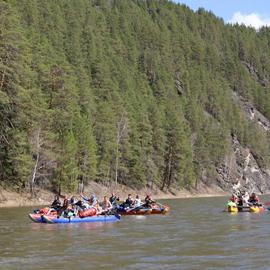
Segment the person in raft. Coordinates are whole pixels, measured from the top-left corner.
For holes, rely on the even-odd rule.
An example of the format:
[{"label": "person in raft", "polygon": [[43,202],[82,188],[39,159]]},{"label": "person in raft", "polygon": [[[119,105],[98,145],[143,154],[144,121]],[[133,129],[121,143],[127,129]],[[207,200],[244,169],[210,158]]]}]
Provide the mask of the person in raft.
[{"label": "person in raft", "polygon": [[138,194],[137,194],[135,199],[133,203],[133,207],[136,208],[137,208],[141,207],[142,203],[141,205],[141,199],[140,199]]},{"label": "person in raft", "polygon": [[102,211],[105,212],[106,212],[112,209],[113,207],[110,201],[107,197],[108,196],[104,196],[103,202],[101,203]]},{"label": "person in raft", "polygon": [[247,191],[245,191],[242,197],[243,201],[244,204],[248,204],[248,202],[250,198],[250,197]]},{"label": "person in raft", "polygon": [[69,201],[72,206],[76,205],[78,202],[77,198],[73,195],[70,199],[70,201]]},{"label": "person in raft", "polygon": [[92,208],[96,206],[98,202],[97,203],[97,198],[94,194],[89,197],[91,198],[88,198],[82,194],[80,195],[82,199],[86,202],[84,205],[86,209],[88,209]]},{"label": "person in raft", "polygon": [[55,195],[54,201],[52,202],[51,207],[52,208],[56,210],[57,212],[59,210],[61,206],[61,202],[59,198],[59,195]]},{"label": "person in raft", "polygon": [[238,197],[234,194],[233,193],[229,200],[230,201],[235,203],[238,204]]},{"label": "person in raft", "polygon": [[117,204],[117,200],[118,202],[120,198],[115,195],[115,193],[112,193],[110,199],[109,197],[109,201],[110,201],[112,205],[116,205]]},{"label": "person in raft", "polygon": [[66,196],[65,194],[63,203],[62,208],[65,210],[68,208],[69,202],[67,195]]},{"label": "person in raft", "polygon": [[258,195],[257,197],[256,193],[253,192],[250,196],[249,200],[247,201],[251,204],[254,205],[258,205],[260,201],[259,200]]},{"label": "person in raft", "polygon": [[87,208],[85,207],[84,203],[80,200],[79,200],[73,195],[69,201],[70,204],[72,209],[75,214],[78,214],[79,211],[82,211]]},{"label": "person in raft", "polygon": [[68,211],[69,201],[67,195],[66,196],[65,194],[64,199],[62,206],[58,209],[58,217],[61,216],[65,215]]},{"label": "person in raft", "polygon": [[150,208],[151,208],[151,205],[156,202],[154,201],[153,201],[150,195],[151,194],[147,194],[147,196],[145,198],[145,202],[144,206]]},{"label": "person in raft", "polygon": [[128,194],[128,196],[126,200],[121,206],[125,208],[131,208],[133,204],[134,199],[133,201],[132,196],[131,194]]}]

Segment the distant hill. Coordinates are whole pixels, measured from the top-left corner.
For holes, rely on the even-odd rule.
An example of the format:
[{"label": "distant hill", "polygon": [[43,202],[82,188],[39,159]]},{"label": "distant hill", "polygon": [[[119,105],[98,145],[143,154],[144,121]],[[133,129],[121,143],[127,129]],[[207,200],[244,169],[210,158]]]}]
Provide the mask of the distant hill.
[{"label": "distant hill", "polygon": [[213,14],[202,9],[194,12],[186,6],[163,0],[85,0],[57,1],[12,0],[0,2],[0,178],[2,185],[22,190],[38,186],[53,189],[75,190],[79,183],[99,182],[108,185],[115,182],[134,187],[157,186],[162,190],[200,187],[200,185],[217,185],[226,190],[230,189],[233,183],[247,189],[266,192],[270,185],[270,142],[269,138],[270,100],[270,28],[263,28],[258,31],[239,25],[227,25]]}]

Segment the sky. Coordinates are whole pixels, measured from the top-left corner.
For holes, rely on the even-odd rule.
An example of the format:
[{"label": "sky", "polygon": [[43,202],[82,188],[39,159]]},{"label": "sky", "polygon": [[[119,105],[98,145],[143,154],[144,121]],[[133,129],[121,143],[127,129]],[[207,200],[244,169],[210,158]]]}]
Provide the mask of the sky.
[{"label": "sky", "polygon": [[200,6],[207,10],[210,10],[216,15],[223,18],[226,23],[236,23],[243,24],[254,27],[255,29],[259,29],[260,27],[265,25],[270,26],[270,0],[173,0],[173,2],[185,4],[191,8],[196,11]]}]

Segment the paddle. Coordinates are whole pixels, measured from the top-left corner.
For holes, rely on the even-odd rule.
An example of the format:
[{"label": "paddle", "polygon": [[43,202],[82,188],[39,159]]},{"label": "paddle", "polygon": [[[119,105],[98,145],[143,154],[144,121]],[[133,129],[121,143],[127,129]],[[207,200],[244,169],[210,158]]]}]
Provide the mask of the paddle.
[{"label": "paddle", "polygon": [[110,215],[114,215],[119,221],[121,217],[121,215],[116,212],[115,209],[108,209],[110,210],[105,210],[105,211],[99,214],[99,215],[103,215],[105,218]]},{"label": "paddle", "polygon": [[129,210],[126,210],[127,213],[133,211],[142,210],[146,210],[147,211],[152,209],[150,208],[143,208],[143,206],[138,206],[138,207],[127,209]]},{"label": "paddle", "polygon": [[135,209],[139,208],[137,207],[133,208],[130,208],[125,211],[128,213],[132,211],[135,211]]},{"label": "paddle", "polygon": [[111,208],[113,209],[103,210],[101,214],[104,215],[113,215],[117,214],[116,209],[115,209]]},{"label": "paddle", "polygon": [[114,215],[119,221],[121,217],[122,216],[114,211],[112,211],[111,209],[106,211],[100,214],[103,215],[104,215],[105,219],[107,216]]},{"label": "paddle", "polygon": [[164,205],[160,204],[162,203],[155,202],[160,208],[161,212],[162,211],[165,209]]}]

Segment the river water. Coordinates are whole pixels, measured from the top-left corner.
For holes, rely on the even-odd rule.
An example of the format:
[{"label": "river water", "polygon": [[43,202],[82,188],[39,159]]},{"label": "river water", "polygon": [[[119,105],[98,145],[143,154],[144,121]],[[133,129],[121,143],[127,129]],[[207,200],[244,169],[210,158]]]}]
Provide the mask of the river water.
[{"label": "river water", "polygon": [[[226,201],[224,197],[206,198],[167,200],[161,202],[170,205],[172,209],[169,215],[143,216],[123,216],[120,222],[104,224],[85,223],[79,224],[42,224],[32,223],[26,214],[33,208],[8,208],[0,209],[0,269],[6,270],[11,269],[144,269],[242,269],[270,269],[270,212],[258,214],[245,213],[231,214],[222,212]],[[264,201],[270,198],[264,197]]]}]

